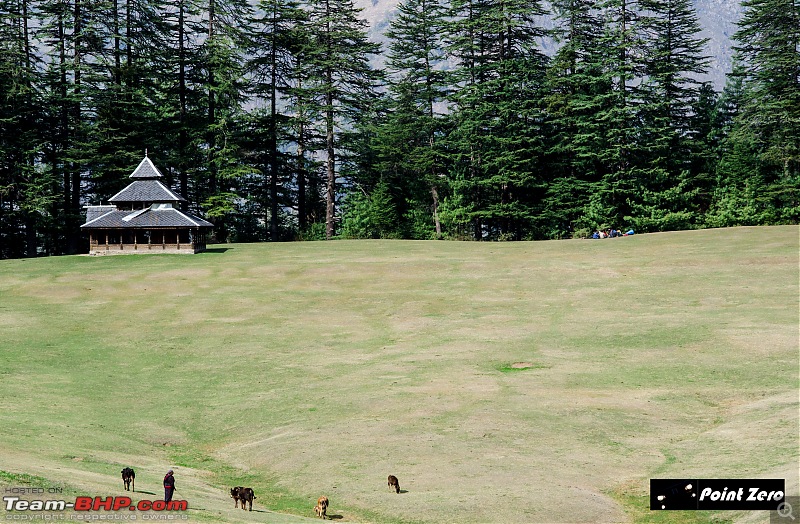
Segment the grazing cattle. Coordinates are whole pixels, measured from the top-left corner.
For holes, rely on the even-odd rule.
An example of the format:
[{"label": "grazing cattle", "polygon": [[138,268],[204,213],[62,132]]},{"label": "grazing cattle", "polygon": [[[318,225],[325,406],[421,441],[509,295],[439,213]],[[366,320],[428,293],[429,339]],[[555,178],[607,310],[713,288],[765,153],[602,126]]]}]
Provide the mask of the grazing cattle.
[{"label": "grazing cattle", "polygon": [[135,491],[135,472],[132,468],[126,467],[121,472],[123,482],[125,490],[131,490],[131,486],[133,485],[133,491]]},{"label": "grazing cattle", "polygon": [[231,497],[235,500],[235,508],[238,508],[239,503],[240,499],[240,491],[244,489],[243,487],[239,486],[238,486],[231,489],[230,492]]},{"label": "grazing cattle", "polygon": [[326,512],[329,504],[329,500],[326,496],[322,496],[318,499],[317,504],[314,508],[314,510],[318,517],[325,519],[327,516]]},{"label": "grazing cattle", "polygon": [[398,494],[400,493],[400,489],[399,482],[396,476],[392,475],[388,475],[388,485],[390,489],[394,489]]},{"label": "grazing cattle", "polygon": [[253,501],[256,497],[253,490],[250,488],[240,488],[239,495],[239,499],[241,504],[241,508],[245,511],[247,503],[249,503],[249,511],[252,511],[252,505]]}]

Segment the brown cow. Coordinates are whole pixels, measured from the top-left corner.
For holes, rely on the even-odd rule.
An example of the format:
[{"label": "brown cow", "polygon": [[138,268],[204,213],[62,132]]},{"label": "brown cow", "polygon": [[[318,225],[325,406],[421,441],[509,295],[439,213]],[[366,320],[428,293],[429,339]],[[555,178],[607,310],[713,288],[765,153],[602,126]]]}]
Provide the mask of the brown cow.
[{"label": "brown cow", "polygon": [[400,489],[399,482],[396,476],[392,475],[388,475],[388,485],[390,489],[394,489],[398,494],[400,493]]},{"label": "brown cow", "polygon": [[249,511],[252,511],[252,505],[253,501],[256,497],[253,490],[250,488],[244,487],[246,488],[240,488],[239,494],[239,498],[241,503],[241,507],[244,511],[246,508],[246,504],[249,503]]},{"label": "brown cow", "polygon": [[239,486],[238,486],[231,489],[230,492],[231,497],[235,500],[235,508],[238,508],[240,499],[240,491],[244,489],[243,487]]},{"label": "brown cow", "polygon": [[327,496],[322,496],[318,499],[317,504],[314,508],[315,513],[321,518],[325,519],[327,516],[326,514],[329,503]]},{"label": "brown cow", "polygon": [[133,485],[133,491],[135,491],[135,472],[132,468],[126,467],[121,472],[123,482],[125,490],[131,490],[131,485]]}]

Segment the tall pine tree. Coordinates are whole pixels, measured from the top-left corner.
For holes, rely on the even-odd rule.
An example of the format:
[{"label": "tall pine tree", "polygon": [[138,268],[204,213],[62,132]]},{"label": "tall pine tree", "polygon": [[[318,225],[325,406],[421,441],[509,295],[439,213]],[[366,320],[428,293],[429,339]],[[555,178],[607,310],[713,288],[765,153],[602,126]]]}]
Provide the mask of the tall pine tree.
[{"label": "tall pine tree", "polygon": [[749,194],[749,202],[763,221],[770,223],[800,220],[800,3],[796,0],[747,0],[742,3],[745,10],[735,37],[737,56],[740,63],[743,86],[740,110],[727,141],[727,151],[752,151],[752,174],[745,180],[741,180]]},{"label": "tall pine tree", "polygon": [[367,23],[358,17],[358,11],[350,0],[312,0],[308,2],[309,18],[308,30],[312,36],[304,53],[306,70],[314,73],[305,82],[314,91],[319,110],[324,120],[325,138],[324,150],[326,187],[326,238],[331,239],[336,233],[336,210],[338,173],[337,160],[344,160],[340,155],[347,151],[348,145],[341,140],[343,133],[368,107],[375,96],[375,89],[380,79],[379,73],[370,66],[370,57],[379,51],[380,45],[368,41],[366,34]]},{"label": "tall pine tree", "polygon": [[453,171],[453,196],[450,214],[455,227],[470,233],[473,238],[521,238],[538,235],[533,229],[533,221],[540,207],[543,193],[539,162],[544,153],[543,115],[538,100],[542,97],[546,59],[536,46],[544,33],[535,20],[545,11],[538,2],[511,0],[496,2],[481,0],[457,0],[452,3],[452,22],[448,37],[448,53],[458,64],[454,70],[455,90],[451,98],[453,106],[453,127],[449,141]]},{"label": "tall pine tree", "polygon": [[251,111],[252,129],[250,147],[254,165],[263,175],[266,183],[260,194],[265,217],[269,225],[269,239],[274,241],[280,239],[281,212],[284,207],[291,205],[288,195],[291,179],[289,175],[291,163],[284,151],[285,139],[281,136],[289,120],[286,113],[294,72],[295,58],[305,42],[302,27],[307,17],[298,1],[262,0],[246,36],[247,47],[250,58],[247,65],[251,93],[259,109]]},{"label": "tall pine tree", "polygon": [[698,78],[706,74],[708,69],[708,59],[705,55],[707,39],[699,37],[700,27],[691,2],[687,0],[640,0],[643,59],[643,84],[639,91],[642,99],[639,109],[641,128],[637,138],[641,151],[642,175],[639,188],[642,198],[636,200],[632,214],[636,217],[635,226],[645,230],[686,229],[694,226],[699,222],[697,200],[707,174],[691,172],[696,165],[698,130],[692,129],[695,105],[699,97],[701,82]]},{"label": "tall pine tree", "polygon": [[433,226],[433,234],[439,239],[442,235],[439,207],[440,195],[447,192],[446,166],[443,159],[441,142],[446,132],[445,106],[449,89],[448,76],[444,70],[443,35],[446,25],[446,7],[438,0],[408,0],[398,5],[398,11],[386,34],[390,40],[387,64],[391,100],[387,113],[376,133],[377,164],[378,172],[368,186],[375,187],[383,178],[383,188],[394,188],[394,200],[400,212],[413,220],[419,209],[432,218],[427,224],[409,224],[405,226],[427,238],[432,235],[424,233],[426,226]]},{"label": "tall pine tree", "polygon": [[599,153],[605,148],[606,132],[597,116],[603,109],[612,86],[611,80],[604,72],[605,65],[600,42],[603,32],[603,21],[593,0],[561,0],[553,3],[557,26],[555,34],[561,44],[548,68],[548,94],[546,98],[548,118],[552,134],[549,155],[549,175],[547,181],[547,194],[542,215],[543,225],[549,232],[549,237],[562,237],[581,230],[587,231],[599,226],[586,208],[592,194],[596,191],[603,174]]}]

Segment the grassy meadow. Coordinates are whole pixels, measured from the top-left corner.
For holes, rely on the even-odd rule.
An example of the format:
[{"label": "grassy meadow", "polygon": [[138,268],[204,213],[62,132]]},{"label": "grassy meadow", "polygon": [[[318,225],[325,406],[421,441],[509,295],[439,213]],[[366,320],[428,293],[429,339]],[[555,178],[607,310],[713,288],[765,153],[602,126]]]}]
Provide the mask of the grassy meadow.
[{"label": "grassy meadow", "polygon": [[[800,227],[788,226],[663,233],[612,239],[510,243],[349,241],[214,246],[202,255],[82,256],[0,261],[0,486],[63,486],[66,494],[122,495],[119,471],[127,465],[137,469],[136,498],[155,499],[163,494],[159,482],[168,468],[175,469],[179,499],[189,500],[190,519],[205,522],[298,522],[312,517],[317,496],[328,495],[335,520],[370,522],[768,522],[766,513],[649,512],[649,478],[786,478],[788,495],[798,495],[798,454],[800,350],[798,340]],[[257,494],[253,513],[234,510],[227,488],[249,484]],[[390,493],[385,480],[389,473],[398,476],[403,494]]]}]

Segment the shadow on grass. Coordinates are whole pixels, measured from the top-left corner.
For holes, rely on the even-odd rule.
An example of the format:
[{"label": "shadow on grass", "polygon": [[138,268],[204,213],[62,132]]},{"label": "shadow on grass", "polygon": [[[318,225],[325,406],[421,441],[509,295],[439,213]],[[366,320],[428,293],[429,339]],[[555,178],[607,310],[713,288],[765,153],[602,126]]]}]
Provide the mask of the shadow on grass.
[{"label": "shadow on grass", "polygon": [[156,495],[156,493],[154,492],[140,490],[136,490],[135,493],[139,493],[151,495]]},{"label": "shadow on grass", "polygon": [[328,518],[332,520],[340,520],[344,518],[342,515],[335,514],[333,515],[327,515]]},{"label": "shadow on grass", "polygon": [[228,250],[233,248],[207,248],[203,253],[219,254],[224,253]]}]

